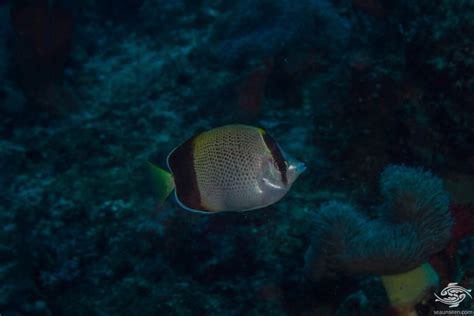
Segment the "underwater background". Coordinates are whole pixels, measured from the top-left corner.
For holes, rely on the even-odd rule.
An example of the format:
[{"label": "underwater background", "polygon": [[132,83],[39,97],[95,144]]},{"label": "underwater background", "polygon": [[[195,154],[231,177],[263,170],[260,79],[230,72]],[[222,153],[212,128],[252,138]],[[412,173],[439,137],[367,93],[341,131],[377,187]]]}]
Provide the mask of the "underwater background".
[{"label": "underwater background", "polygon": [[[338,315],[432,315],[455,310],[471,316],[474,309],[470,291],[458,306],[449,307],[436,299],[450,282],[474,290],[474,2],[470,0],[411,1],[405,0],[242,0],[238,1],[180,0],[69,1],[19,0],[0,3],[0,315]],[[265,128],[289,154],[305,162],[307,169],[280,202],[260,210],[203,215],[186,211],[171,199],[159,206],[147,175],[147,160],[165,166],[168,153],[188,138],[208,129],[232,123],[242,123]]]}]

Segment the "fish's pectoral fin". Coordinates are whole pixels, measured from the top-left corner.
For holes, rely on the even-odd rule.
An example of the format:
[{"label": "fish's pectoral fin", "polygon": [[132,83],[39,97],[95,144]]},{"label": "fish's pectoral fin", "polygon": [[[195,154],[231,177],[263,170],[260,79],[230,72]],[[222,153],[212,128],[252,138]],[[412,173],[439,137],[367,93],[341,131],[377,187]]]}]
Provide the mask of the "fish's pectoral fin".
[{"label": "fish's pectoral fin", "polygon": [[163,169],[158,167],[152,163],[148,161],[148,168],[150,171],[150,176],[153,188],[157,195],[157,198],[160,205],[164,202],[171,193],[175,187],[173,177],[171,173]]}]

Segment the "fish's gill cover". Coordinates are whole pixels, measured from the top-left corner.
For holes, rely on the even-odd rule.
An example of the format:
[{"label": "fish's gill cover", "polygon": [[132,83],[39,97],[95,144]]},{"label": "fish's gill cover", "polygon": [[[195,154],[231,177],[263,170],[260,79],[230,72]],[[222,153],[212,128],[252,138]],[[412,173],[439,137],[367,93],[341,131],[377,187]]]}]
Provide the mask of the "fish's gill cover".
[{"label": "fish's gill cover", "polygon": [[379,209],[379,217],[372,219],[358,211],[350,203],[334,201],[323,204],[313,220],[315,230],[310,248],[306,254],[306,270],[310,278],[317,279],[334,273],[382,275],[405,272],[427,261],[429,256],[442,250],[448,244],[451,234],[452,220],[449,210],[449,199],[440,179],[429,172],[416,168],[401,166],[388,166],[381,176],[381,189],[385,202]]},{"label": "fish's gill cover", "polygon": [[194,148],[194,166],[199,190],[203,206],[210,210],[229,210],[243,207],[252,201],[255,196],[253,189],[259,172],[261,156],[266,152],[258,128],[242,125],[230,125],[217,128],[201,134],[196,137]]}]

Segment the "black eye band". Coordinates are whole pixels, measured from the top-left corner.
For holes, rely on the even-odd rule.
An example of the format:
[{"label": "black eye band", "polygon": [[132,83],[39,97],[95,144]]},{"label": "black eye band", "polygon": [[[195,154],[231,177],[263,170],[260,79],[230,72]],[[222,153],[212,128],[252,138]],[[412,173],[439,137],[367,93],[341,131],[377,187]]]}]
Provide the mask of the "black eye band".
[{"label": "black eye band", "polygon": [[287,173],[287,164],[281,151],[279,147],[276,143],[273,138],[266,133],[265,132],[262,136],[267,147],[270,151],[274,160],[275,160],[276,166],[281,175],[281,177],[282,183],[286,185],[288,181],[286,171]]}]

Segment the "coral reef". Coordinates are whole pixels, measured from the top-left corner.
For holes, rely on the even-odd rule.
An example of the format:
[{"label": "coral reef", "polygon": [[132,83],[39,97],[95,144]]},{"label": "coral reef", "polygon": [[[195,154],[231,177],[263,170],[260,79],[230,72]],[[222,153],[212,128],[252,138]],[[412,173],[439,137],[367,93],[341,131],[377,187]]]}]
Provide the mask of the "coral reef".
[{"label": "coral reef", "polygon": [[349,41],[350,33],[350,22],[340,15],[329,1],[323,0],[307,0],[295,2],[289,1],[269,1],[265,0],[253,1],[238,1],[230,8],[226,8],[230,14],[223,15],[223,20],[217,22],[218,24],[215,36],[217,43],[214,49],[214,54],[225,63],[232,64],[246,62],[276,56],[289,47],[307,47],[323,49],[329,54],[345,47]]},{"label": "coral reef", "polygon": [[[438,274],[441,287],[451,281],[473,288],[472,234],[467,221],[472,218],[474,159],[472,154],[474,115],[469,106],[473,103],[472,59],[474,10],[470,1],[386,1],[372,0],[236,1],[183,0],[71,1],[18,0],[0,2],[0,17],[5,26],[0,31],[0,315],[383,315],[390,303],[381,278],[366,273],[399,272],[427,261],[429,256],[446,245],[451,218],[446,212],[448,200],[438,178],[420,169],[392,166],[381,173],[390,163],[422,166],[441,176],[454,200],[450,208],[454,222],[453,238],[446,249],[428,259]],[[268,129],[288,152],[306,162],[308,169],[287,197],[275,205],[260,211],[204,217],[184,211],[171,202],[158,207],[146,178],[147,160],[164,166],[167,154],[184,139],[210,128],[242,121]],[[11,20],[13,3],[19,10],[34,3],[51,3],[69,12],[74,22],[73,32],[56,28],[62,15],[42,13],[41,20],[14,28]],[[56,50],[60,67],[56,67],[13,44],[33,44],[19,33],[25,27],[41,45],[63,40],[67,50]],[[311,247],[306,260],[318,282],[304,278],[305,253]],[[416,307],[417,313],[433,310],[433,301]],[[342,242],[350,244],[343,256],[336,252]],[[55,84],[43,88],[43,79],[51,76]],[[47,27],[31,30],[35,22]],[[31,78],[34,89],[24,89]],[[337,231],[329,231],[333,223],[340,226]]]},{"label": "coral reef", "polygon": [[443,250],[449,242],[451,234],[452,220],[449,210],[449,198],[440,179],[428,172],[419,169],[402,166],[390,166],[385,169],[380,178],[381,192],[384,202],[375,218],[371,218],[355,209],[349,204],[341,202],[330,202],[323,204],[313,220],[315,232],[311,246],[306,255],[306,267],[311,277],[317,279],[325,275],[335,273],[384,275],[409,271],[427,261],[429,256]]},{"label": "coral reef", "polygon": [[[337,166],[331,177],[345,177],[347,182],[356,183],[361,179],[375,179],[387,163],[422,165],[431,169],[454,171],[460,167],[460,173],[473,173],[472,145],[473,130],[468,130],[474,121],[468,105],[473,103],[472,76],[465,76],[473,71],[472,58],[464,58],[472,52],[473,9],[469,1],[443,1],[441,5],[424,1],[353,1],[354,9],[352,17],[359,22],[352,24],[352,42],[346,58],[347,64],[336,72],[330,82],[335,86],[331,91],[323,91],[323,101],[319,103],[318,114],[314,116],[315,123],[319,128],[315,137],[315,142]],[[313,90],[314,98],[321,95],[319,80],[314,80]],[[343,159],[349,156],[353,159]]]}]

